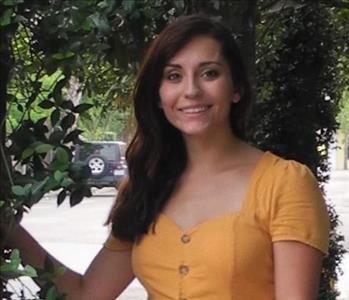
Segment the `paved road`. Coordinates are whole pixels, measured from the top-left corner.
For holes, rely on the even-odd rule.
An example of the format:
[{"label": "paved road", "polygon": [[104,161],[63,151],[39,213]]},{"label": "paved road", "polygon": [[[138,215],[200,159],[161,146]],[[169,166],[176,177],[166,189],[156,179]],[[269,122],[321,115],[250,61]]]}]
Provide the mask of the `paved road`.
[{"label": "paved road", "polygon": [[345,256],[342,262],[342,269],[344,270],[344,274],[340,278],[338,283],[338,287],[341,292],[341,294],[338,300],[349,300],[349,171],[345,171],[333,171],[331,175],[331,181],[327,184],[326,189],[329,200],[334,206],[339,216],[341,222],[340,231],[344,236],[345,240],[344,244],[345,248],[348,252]]},{"label": "paved road", "polygon": [[[23,221],[24,226],[55,256],[71,268],[79,272],[84,272],[86,268],[101,246],[107,235],[108,230],[103,224],[106,218],[115,196],[115,189],[107,188],[102,190],[94,190],[94,197],[85,200],[76,207],[70,208],[68,203],[64,203],[57,209],[53,195],[47,197],[32,209],[31,213],[26,216]],[[349,252],[349,171],[334,171],[330,182],[326,187],[329,197],[334,204],[342,222],[341,230],[346,237],[345,246]],[[136,279],[123,294],[117,299],[122,300],[145,300],[146,296],[145,291]],[[344,274],[340,279],[338,286],[341,291],[341,297],[337,300],[349,300],[349,253],[343,261]]]}]

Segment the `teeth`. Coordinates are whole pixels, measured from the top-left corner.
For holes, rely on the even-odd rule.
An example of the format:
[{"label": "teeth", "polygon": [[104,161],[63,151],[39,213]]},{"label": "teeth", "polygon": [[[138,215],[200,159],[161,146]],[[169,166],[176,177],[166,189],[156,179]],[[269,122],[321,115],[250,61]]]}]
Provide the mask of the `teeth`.
[{"label": "teeth", "polygon": [[201,106],[199,107],[184,108],[180,110],[183,112],[186,113],[199,113],[205,111],[209,109],[209,106]]}]

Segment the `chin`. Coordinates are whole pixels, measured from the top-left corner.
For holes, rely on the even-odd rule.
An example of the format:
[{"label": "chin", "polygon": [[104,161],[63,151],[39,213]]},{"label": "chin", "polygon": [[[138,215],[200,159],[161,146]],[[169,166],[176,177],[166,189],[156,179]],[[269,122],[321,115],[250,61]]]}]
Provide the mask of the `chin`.
[{"label": "chin", "polygon": [[192,137],[196,137],[202,136],[208,133],[208,131],[206,127],[205,128],[201,127],[200,128],[196,127],[198,128],[193,128],[179,129],[184,136]]}]

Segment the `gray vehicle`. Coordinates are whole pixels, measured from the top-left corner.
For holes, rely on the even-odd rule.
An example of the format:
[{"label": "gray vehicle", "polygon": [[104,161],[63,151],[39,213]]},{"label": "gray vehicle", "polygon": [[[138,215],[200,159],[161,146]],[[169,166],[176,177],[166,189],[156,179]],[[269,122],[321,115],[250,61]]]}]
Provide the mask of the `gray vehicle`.
[{"label": "gray vehicle", "polygon": [[75,152],[75,161],[80,161],[89,166],[91,172],[88,181],[88,185],[91,186],[100,188],[105,187],[116,187],[124,178],[127,174],[127,165],[125,159],[126,144],[121,141],[90,141],[92,142],[87,142],[82,145],[77,145]]}]

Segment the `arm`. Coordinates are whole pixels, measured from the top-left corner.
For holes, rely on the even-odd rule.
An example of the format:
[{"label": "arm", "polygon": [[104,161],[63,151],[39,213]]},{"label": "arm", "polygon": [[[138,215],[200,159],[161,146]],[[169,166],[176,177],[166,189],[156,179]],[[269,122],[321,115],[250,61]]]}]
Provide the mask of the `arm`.
[{"label": "arm", "polygon": [[276,300],[316,300],[318,295],[318,291],[323,257],[323,253],[316,249],[300,242],[290,241],[281,241],[273,243],[275,287]]},{"label": "arm", "polygon": [[[115,252],[102,248],[94,259],[84,275],[79,274],[65,267],[66,271],[62,277],[57,280],[56,284],[59,290],[67,294],[69,300],[87,300],[91,299],[108,300],[115,299],[126,287],[130,283],[134,277],[131,265],[131,251],[123,251]],[[25,264],[29,264],[35,267],[43,267],[45,258],[48,254],[28,232],[23,227],[19,226],[11,233],[9,240],[11,247],[18,248],[21,252],[22,258]],[[64,266],[60,262],[51,256],[49,256],[55,266]]]}]

